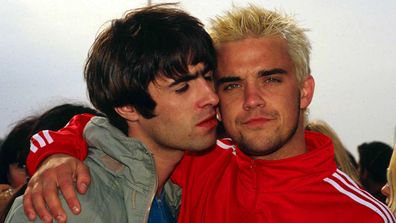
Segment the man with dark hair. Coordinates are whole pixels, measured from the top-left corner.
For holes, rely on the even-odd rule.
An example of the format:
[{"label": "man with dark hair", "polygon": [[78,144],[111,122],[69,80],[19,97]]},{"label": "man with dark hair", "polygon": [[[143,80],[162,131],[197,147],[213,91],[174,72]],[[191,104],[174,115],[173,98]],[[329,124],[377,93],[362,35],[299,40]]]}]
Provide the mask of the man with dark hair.
[{"label": "man with dark hair", "polygon": [[[108,117],[95,117],[86,125],[84,136],[91,146],[90,152],[85,163],[91,170],[92,185],[86,194],[79,197],[84,207],[79,215],[67,214],[67,222],[175,222],[180,199],[180,189],[168,180],[174,168],[181,159],[185,151],[200,151],[214,145],[217,122],[214,111],[219,101],[211,82],[216,63],[215,51],[211,40],[200,21],[170,4],[163,4],[129,11],[123,18],[113,20],[110,26],[103,30],[96,39],[89,53],[84,73],[90,100],[95,107]],[[23,213],[21,197],[14,204],[5,222],[14,222],[29,221]],[[32,152],[39,153],[43,152],[43,145],[53,143],[44,141],[36,145]],[[39,216],[46,222],[52,222],[52,216]],[[55,219],[62,222],[66,220],[64,215],[58,215]],[[50,132],[52,138],[56,141],[57,133]],[[36,200],[32,202],[44,203],[44,200]],[[66,204],[66,195],[61,201]]]}]

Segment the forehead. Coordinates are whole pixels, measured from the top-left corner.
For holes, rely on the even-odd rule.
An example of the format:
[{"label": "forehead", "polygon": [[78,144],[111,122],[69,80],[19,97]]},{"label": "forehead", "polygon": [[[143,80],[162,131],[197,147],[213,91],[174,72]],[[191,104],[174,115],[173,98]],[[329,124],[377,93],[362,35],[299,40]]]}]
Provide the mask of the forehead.
[{"label": "forehead", "polygon": [[288,52],[287,41],[280,37],[264,37],[260,38],[248,38],[241,40],[224,43],[219,45],[217,49],[218,68],[216,74],[217,75],[233,75],[250,72],[255,72],[267,69],[282,68],[286,70],[292,69],[292,62]]}]

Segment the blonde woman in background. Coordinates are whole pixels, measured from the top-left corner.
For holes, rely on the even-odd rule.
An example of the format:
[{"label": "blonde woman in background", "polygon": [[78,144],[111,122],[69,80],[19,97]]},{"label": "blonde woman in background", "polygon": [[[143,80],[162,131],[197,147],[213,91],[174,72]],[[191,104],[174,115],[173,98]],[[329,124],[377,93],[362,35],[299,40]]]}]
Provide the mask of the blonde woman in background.
[{"label": "blonde woman in background", "polygon": [[[333,142],[334,146],[334,153],[336,163],[339,169],[347,174],[356,182],[360,184],[360,182],[356,165],[357,165],[351,154],[349,154],[347,150],[334,130],[330,126],[329,124],[322,120],[312,120],[307,123],[306,128],[308,130],[321,133],[331,138]],[[352,163],[354,161],[356,166]]]}]

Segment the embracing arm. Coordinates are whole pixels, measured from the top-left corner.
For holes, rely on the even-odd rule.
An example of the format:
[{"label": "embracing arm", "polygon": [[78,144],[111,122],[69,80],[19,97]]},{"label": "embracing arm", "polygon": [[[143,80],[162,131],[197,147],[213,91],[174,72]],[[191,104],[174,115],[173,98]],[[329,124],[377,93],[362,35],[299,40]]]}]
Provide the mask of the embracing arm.
[{"label": "embracing arm", "polygon": [[72,156],[81,160],[85,159],[87,155],[87,145],[83,138],[83,131],[86,125],[90,120],[94,116],[90,114],[81,114],[73,117],[66,126],[58,131],[53,131],[47,130],[41,131],[36,134],[32,136],[31,141],[30,151],[26,161],[26,165],[28,173],[31,176],[36,172],[38,167],[45,159],[51,155],[56,154],[66,154]]},{"label": "embracing arm", "polygon": [[68,205],[74,214],[80,213],[81,207],[76,195],[74,188],[74,182],[79,193],[85,193],[90,182],[90,177],[88,168],[82,162],[86,157],[88,152],[87,145],[83,137],[83,132],[86,125],[93,116],[89,114],[75,115],[66,126],[58,131],[42,131],[34,135],[31,139],[31,143],[30,152],[27,159],[27,168],[29,175],[33,175],[29,182],[23,198],[23,204],[25,213],[30,220],[36,219],[36,213],[45,222],[52,222],[52,215],[59,222],[66,222],[66,215],[61,205],[58,195],[58,186]]}]

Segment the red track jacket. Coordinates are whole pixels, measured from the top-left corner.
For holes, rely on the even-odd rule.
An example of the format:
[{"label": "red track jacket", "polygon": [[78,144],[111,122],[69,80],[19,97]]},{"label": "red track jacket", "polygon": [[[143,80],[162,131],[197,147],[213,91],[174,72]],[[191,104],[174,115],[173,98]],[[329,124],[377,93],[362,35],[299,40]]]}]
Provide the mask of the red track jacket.
[{"label": "red track jacket", "polygon": [[[378,201],[357,185],[345,174],[336,168],[331,140],[322,134],[306,131],[305,136],[308,152],[302,155],[282,160],[254,160],[242,153],[236,145],[229,139],[218,140],[216,146],[204,155],[196,155],[186,154],[172,176],[172,180],[183,188],[182,202],[178,222],[239,222],[294,223],[391,223],[396,222],[394,217],[385,205]],[[43,131],[33,137],[31,149],[27,163],[29,173],[33,173],[38,164],[46,157],[55,153],[63,153],[84,159],[87,153],[87,147],[82,137],[82,133],[86,124],[92,116],[88,115],[75,117],[65,128],[57,132]]]}]

